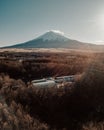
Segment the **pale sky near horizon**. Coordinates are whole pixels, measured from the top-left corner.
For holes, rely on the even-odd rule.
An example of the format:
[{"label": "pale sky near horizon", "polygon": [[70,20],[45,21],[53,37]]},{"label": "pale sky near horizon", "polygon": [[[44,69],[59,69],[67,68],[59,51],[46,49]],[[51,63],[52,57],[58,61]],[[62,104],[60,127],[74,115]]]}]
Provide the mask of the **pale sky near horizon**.
[{"label": "pale sky near horizon", "polygon": [[31,40],[49,30],[59,30],[63,32],[71,39],[73,39],[85,42],[101,42],[101,44],[104,40],[104,0],[0,0],[0,46],[10,45],[18,43],[21,43],[25,41]]}]

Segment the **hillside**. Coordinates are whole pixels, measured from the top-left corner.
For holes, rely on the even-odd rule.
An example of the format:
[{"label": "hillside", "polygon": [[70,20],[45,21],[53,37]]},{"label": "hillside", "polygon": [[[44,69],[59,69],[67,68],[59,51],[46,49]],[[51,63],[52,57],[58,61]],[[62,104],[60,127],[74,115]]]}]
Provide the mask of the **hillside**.
[{"label": "hillside", "polygon": [[83,50],[81,49],[87,50],[102,51],[104,51],[104,46],[102,45],[97,45],[89,43],[85,43],[75,40],[70,39],[63,34],[57,33],[59,32],[49,31],[35,39],[28,41],[27,42],[14,45],[6,47],[4,48],[63,48],[76,49]]}]

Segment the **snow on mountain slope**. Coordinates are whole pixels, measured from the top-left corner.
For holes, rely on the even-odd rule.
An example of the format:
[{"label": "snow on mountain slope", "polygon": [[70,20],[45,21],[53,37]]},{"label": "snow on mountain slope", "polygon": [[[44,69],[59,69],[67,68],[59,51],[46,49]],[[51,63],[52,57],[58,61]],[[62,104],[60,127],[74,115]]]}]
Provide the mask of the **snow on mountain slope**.
[{"label": "snow on mountain slope", "polygon": [[38,39],[42,39],[44,41],[68,41],[69,39],[68,38],[64,36],[64,33],[56,30],[53,30],[49,31],[37,38]]},{"label": "snow on mountain slope", "polygon": [[56,30],[53,30],[49,31],[42,35],[32,40],[22,43],[6,47],[3,48],[67,48],[71,49],[84,50],[91,50],[98,51],[102,51],[104,50],[104,46],[103,45],[101,46],[94,44],[89,43],[85,43],[75,40],[70,39],[63,34],[65,33]]}]

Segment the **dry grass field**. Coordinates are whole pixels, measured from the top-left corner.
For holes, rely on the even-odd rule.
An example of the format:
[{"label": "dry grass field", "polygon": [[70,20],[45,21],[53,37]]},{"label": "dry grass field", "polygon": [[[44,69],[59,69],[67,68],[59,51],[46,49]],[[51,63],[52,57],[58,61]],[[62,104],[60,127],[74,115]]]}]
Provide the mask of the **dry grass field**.
[{"label": "dry grass field", "polygon": [[[104,53],[80,52],[81,51],[58,52],[33,52],[35,51],[27,52],[22,51],[20,52],[6,51],[0,51],[0,129],[3,130],[103,130],[104,128],[104,68]],[[32,86],[30,81],[34,79],[38,79],[48,77],[53,77],[65,75],[77,75],[77,74],[81,75],[71,87],[72,88],[65,90],[66,86],[59,88],[46,88],[42,89]]]}]

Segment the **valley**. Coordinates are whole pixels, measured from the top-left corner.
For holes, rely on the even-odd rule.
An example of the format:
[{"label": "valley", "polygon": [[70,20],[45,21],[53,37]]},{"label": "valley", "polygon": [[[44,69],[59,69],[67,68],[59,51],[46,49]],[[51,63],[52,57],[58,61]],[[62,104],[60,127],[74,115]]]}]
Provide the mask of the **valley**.
[{"label": "valley", "polygon": [[[1,117],[2,123],[7,122],[7,127],[13,129],[14,126],[17,130],[22,127],[22,128],[31,130],[35,129],[42,130],[42,129],[47,130],[63,130],[63,129],[67,130],[71,129],[72,130],[85,130],[85,127],[90,127],[91,121],[93,125],[94,121],[97,128],[99,125],[103,128],[103,120],[104,118],[102,114],[103,110],[103,94],[104,90],[103,88],[104,80],[103,82],[104,77],[103,70],[104,53],[99,52],[83,51],[68,49],[23,49],[1,49],[0,52],[0,96],[1,114],[5,115]],[[9,118],[10,126],[8,122],[8,117]],[[99,123],[99,119],[102,119]],[[26,121],[27,125],[24,124]],[[17,121],[17,124],[14,122]]]},{"label": "valley", "polygon": [[0,0],[0,130],[104,130],[104,0]]},{"label": "valley", "polygon": [[[38,52],[34,50],[21,50],[19,53],[18,49],[15,49],[15,51],[12,51],[10,48],[8,51],[0,52],[0,73],[2,73],[2,72],[7,74],[11,76],[10,77],[17,79],[21,78],[24,82],[28,82],[35,79],[45,78],[52,77],[62,76],[71,75],[82,74],[86,69],[88,65],[91,61],[93,56],[93,53],[70,50],[64,51],[64,49],[60,50],[56,52],[56,49],[54,52],[54,49],[49,52],[48,50],[44,50],[43,52],[38,50]],[[1,51],[3,51],[2,49]]]}]

